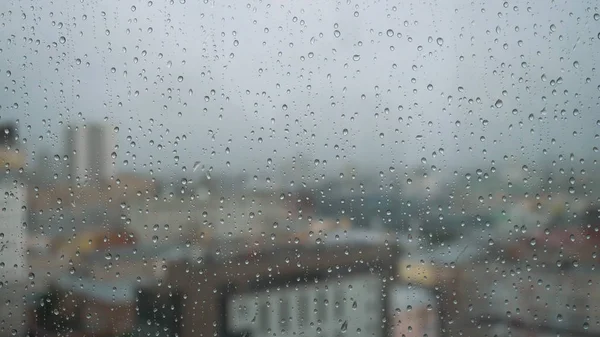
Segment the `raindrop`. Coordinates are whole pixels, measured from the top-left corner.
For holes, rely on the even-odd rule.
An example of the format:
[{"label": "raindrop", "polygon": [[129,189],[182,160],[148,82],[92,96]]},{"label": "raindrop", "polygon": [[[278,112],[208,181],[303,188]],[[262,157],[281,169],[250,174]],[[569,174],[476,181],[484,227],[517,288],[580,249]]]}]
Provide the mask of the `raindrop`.
[{"label": "raindrop", "polygon": [[394,35],[394,31],[392,29],[388,29],[386,33],[388,37],[393,37]]},{"label": "raindrop", "polygon": [[193,172],[195,172],[200,166],[200,161],[196,161],[193,165]]},{"label": "raindrop", "polygon": [[503,101],[499,99],[494,103],[496,104],[494,104],[496,108],[501,108],[503,105]]},{"label": "raindrop", "polygon": [[356,54],[354,55],[353,56],[353,60],[355,61],[359,61],[360,59],[360,55]]},{"label": "raindrop", "polygon": [[444,40],[440,37],[438,37],[436,41],[439,46],[442,46],[444,42]]},{"label": "raindrop", "polygon": [[62,35],[59,39],[59,41],[62,45],[63,44],[66,42],[66,38],[63,36]]},{"label": "raindrop", "polygon": [[348,326],[348,322],[349,321],[345,320],[342,325],[341,328],[341,332],[344,333],[347,331]]}]

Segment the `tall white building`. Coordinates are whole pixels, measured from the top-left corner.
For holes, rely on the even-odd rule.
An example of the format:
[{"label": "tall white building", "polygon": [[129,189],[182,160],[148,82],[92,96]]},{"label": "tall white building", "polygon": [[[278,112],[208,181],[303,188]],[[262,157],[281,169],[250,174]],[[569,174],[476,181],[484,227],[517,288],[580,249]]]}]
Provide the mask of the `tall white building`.
[{"label": "tall white building", "polygon": [[26,231],[26,220],[27,214],[26,209],[27,197],[26,188],[20,173],[18,173],[19,168],[24,167],[25,161],[24,151],[19,149],[19,142],[16,125],[2,125],[0,129],[0,166],[9,168],[0,172],[0,278],[2,305],[0,305],[0,336],[7,336],[15,334],[23,335],[25,331],[25,307],[23,303],[23,297],[27,291],[26,283],[31,282],[28,278],[28,271],[25,251],[27,242]]},{"label": "tall white building", "polygon": [[26,188],[17,183],[15,184],[13,179],[6,177],[0,177],[0,264],[3,263],[3,267],[0,268],[0,281],[18,281],[26,279],[26,265],[25,256],[26,236],[25,231],[26,215]]},{"label": "tall white building", "polygon": [[107,125],[101,124],[85,124],[87,125],[69,126],[67,130],[66,148],[69,159],[69,173],[72,181],[77,181],[81,184],[96,184],[110,179],[114,174],[115,169],[114,160],[111,155],[115,150],[115,137]]}]

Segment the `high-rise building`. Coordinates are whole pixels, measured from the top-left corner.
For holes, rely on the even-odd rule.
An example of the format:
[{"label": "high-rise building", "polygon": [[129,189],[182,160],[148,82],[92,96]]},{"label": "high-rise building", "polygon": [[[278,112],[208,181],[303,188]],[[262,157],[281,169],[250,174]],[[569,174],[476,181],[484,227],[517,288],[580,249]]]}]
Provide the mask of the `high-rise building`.
[{"label": "high-rise building", "polygon": [[23,174],[20,170],[25,164],[24,150],[18,148],[20,144],[16,124],[2,124],[0,128],[0,166],[7,169],[0,171],[0,280],[2,301],[7,305],[0,305],[0,336],[9,335],[9,331],[13,335],[24,333],[25,308],[22,301],[26,291],[27,274],[26,249],[27,240],[25,227],[26,221],[26,188],[24,181]]},{"label": "high-rise building", "polygon": [[107,125],[101,124],[87,124],[76,126],[72,125],[68,127],[67,132],[66,147],[69,158],[69,173],[72,181],[76,181],[83,185],[94,184],[109,180],[114,173],[114,160],[112,157],[115,145],[115,140]]}]

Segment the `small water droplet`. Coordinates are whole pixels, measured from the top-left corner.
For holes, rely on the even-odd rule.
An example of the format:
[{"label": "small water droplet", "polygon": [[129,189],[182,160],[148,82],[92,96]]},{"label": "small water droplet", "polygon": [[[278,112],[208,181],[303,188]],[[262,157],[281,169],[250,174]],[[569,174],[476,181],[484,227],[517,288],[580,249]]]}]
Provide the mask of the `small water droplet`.
[{"label": "small water droplet", "polygon": [[496,104],[494,104],[496,108],[501,108],[503,105],[503,101],[499,99],[494,103]]}]

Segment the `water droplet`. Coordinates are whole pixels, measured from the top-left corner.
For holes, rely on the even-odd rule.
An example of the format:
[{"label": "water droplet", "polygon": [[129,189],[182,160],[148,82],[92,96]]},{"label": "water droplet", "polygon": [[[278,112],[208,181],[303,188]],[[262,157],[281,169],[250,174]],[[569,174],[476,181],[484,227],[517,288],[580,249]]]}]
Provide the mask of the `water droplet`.
[{"label": "water droplet", "polygon": [[503,105],[503,101],[499,99],[494,103],[496,104],[494,104],[496,108],[501,108]]},{"label": "water droplet", "polygon": [[393,37],[394,35],[394,31],[392,29],[388,29],[386,33],[388,37]]},{"label": "water droplet", "polygon": [[437,44],[440,46],[442,46],[444,42],[443,38],[439,37],[436,39]]},{"label": "water droplet", "polygon": [[334,36],[337,38],[339,38],[341,36],[341,32],[339,30],[335,30],[334,32]]},{"label": "water droplet", "polygon": [[177,78],[178,82],[182,82],[184,78],[182,77],[184,76],[180,76]]},{"label": "water droplet", "polygon": [[360,59],[360,55],[356,54],[354,55],[353,56],[353,60],[355,61],[359,61]]},{"label": "water droplet", "polygon": [[200,166],[200,162],[198,161],[196,161],[193,166],[193,172],[195,172]]},{"label": "water droplet", "polygon": [[341,328],[341,332],[344,333],[347,331],[348,326],[348,322],[349,321],[345,320],[342,325]]},{"label": "water droplet", "polygon": [[66,42],[66,38],[63,36],[62,35],[59,39],[59,41],[62,45],[63,44]]}]

